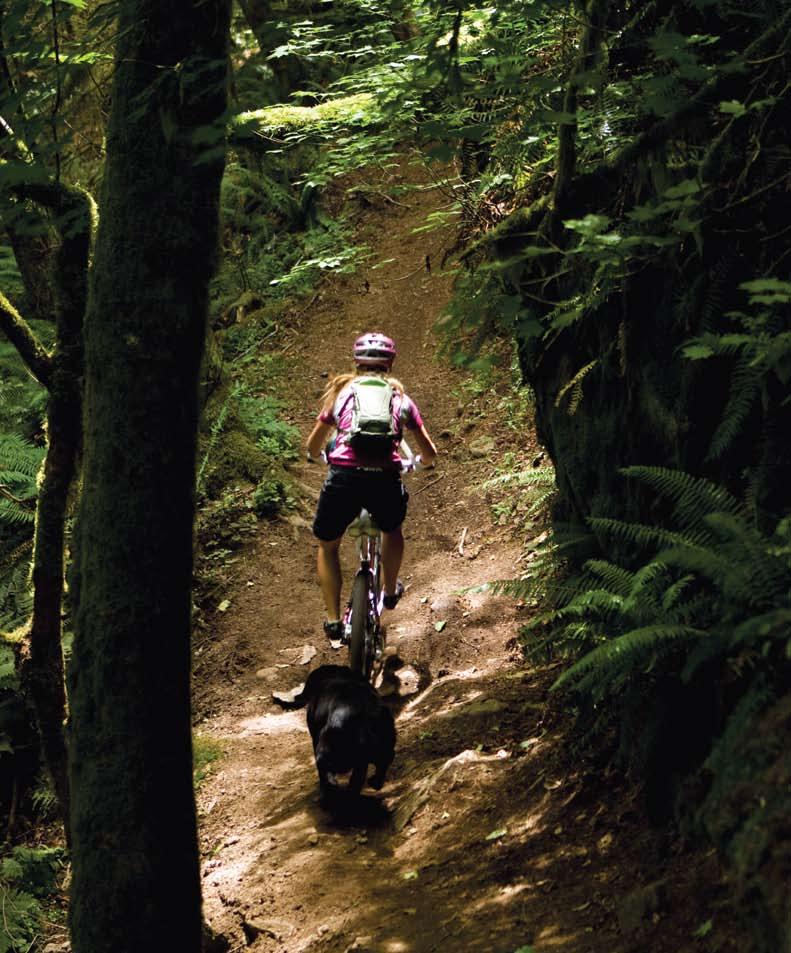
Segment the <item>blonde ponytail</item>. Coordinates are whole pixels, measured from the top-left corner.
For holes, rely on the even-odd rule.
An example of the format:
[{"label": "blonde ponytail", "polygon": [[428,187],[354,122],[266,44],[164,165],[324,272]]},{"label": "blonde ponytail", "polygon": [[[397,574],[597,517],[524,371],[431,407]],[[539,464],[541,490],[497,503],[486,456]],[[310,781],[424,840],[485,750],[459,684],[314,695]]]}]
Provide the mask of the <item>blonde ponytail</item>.
[{"label": "blonde ponytail", "polygon": [[335,402],[342,389],[350,383],[354,379],[356,375],[352,373],[338,374],[331,378],[328,383],[322,396],[322,413],[332,413]]}]

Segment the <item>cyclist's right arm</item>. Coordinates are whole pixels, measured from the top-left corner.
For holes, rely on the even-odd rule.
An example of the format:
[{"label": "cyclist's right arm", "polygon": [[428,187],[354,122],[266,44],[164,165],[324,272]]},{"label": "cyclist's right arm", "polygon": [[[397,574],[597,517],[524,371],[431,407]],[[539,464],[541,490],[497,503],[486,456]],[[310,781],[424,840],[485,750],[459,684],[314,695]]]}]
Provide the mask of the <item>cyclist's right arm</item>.
[{"label": "cyclist's right arm", "polygon": [[321,460],[321,453],[324,447],[332,435],[335,428],[334,424],[323,422],[319,420],[308,438],[307,445],[307,454],[309,459],[316,461]]}]

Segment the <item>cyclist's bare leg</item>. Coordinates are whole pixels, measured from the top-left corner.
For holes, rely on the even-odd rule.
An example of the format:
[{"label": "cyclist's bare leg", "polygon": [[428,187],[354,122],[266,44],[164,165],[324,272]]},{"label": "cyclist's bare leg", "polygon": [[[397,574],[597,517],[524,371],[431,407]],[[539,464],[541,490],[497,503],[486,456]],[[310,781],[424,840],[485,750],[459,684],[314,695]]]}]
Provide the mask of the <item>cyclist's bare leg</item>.
[{"label": "cyclist's bare leg", "polygon": [[319,540],[317,563],[318,576],[327,614],[328,620],[338,620],[340,616],[340,607],[342,579],[339,550],[342,537],[331,541]]},{"label": "cyclist's bare leg", "polygon": [[402,561],[404,549],[404,540],[401,528],[400,527],[390,532],[382,532],[381,562],[384,580],[384,594],[389,595],[395,595],[398,578],[398,574]]}]

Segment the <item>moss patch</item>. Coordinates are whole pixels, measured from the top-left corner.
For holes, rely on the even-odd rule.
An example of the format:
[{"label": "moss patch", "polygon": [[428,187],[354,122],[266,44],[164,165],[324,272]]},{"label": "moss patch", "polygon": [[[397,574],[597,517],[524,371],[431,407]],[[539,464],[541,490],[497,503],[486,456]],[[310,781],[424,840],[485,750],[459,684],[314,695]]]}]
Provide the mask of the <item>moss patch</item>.
[{"label": "moss patch", "polygon": [[312,134],[326,132],[335,127],[365,127],[380,121],[381,117],[376,99],[372,94],[363,93],[331,100],[309,107],[286,105],[278,105],[242,113],[232,118],[230,125],[231,141],[251,143],[260,140],[259,145],[264,145],[267,139],[281,139],[288,136],[307,136]]}]

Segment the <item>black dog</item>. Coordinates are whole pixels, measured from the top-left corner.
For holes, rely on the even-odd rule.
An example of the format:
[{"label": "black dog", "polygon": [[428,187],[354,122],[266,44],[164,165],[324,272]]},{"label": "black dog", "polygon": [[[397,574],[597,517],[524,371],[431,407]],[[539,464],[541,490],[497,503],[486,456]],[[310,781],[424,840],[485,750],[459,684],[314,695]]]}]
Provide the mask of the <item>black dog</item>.
[{"label": "black dog", "polygon": [[302,691],[288,707],[301,707],[307,704],[307,721],[312,740],[322,800],[328,796],[332,788],[337,787],[336,776],[351,772],[348,788],[350,794],[359,794],[367,779],[369,763],[377,768],[368,783],[377,790],[383,786],[386,772],[394,757],[396,731],[393,715],[382,703],[377,692],[362,675],[340,665],[323,665],[310,673]]}]

